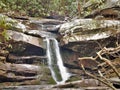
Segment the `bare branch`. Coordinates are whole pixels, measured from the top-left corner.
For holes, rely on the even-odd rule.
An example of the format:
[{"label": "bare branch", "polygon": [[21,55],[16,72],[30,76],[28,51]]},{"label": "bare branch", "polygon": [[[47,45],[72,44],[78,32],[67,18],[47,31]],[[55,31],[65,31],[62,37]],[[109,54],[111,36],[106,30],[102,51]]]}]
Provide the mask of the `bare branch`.
[{"label": "bare branch", "polygon": [[102,50],[97,53],[97,54],[101,60],[105,61],[108,65],[110,65],[113,70],[120,79],[120,74],[116,68],[111,62],[110,60],[103,57],[100,55],[102,54],[104,50]]},{"label": "bare branch", "polygon": [[116,90],[116,89],[110,82],[109,84],[107,80],[107,82],[100,78],[95,76],[95,75],[92,74],[86,71],[83,65],[81,65],[82,68],[85,73],[86,74],[91,77],[94,78],[99,81],[111,88],[111,89]]}]

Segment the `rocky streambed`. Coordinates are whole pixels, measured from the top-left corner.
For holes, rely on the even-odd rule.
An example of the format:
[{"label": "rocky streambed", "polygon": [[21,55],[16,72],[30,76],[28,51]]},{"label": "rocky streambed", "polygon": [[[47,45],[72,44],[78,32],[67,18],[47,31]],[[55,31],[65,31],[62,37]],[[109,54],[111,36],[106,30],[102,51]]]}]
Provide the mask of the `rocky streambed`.
[{"label": "rocky streambed", "polygon": [[[81,64],[83,64],[86,69],[90,72],[96,75],[98,75],[97,71],[101,63],[104,68],[100,69],[108,78],[109,80],[109,77],[116,77],[116,74],[113,74],[113,76],[110,76],[112,71],[111,67],[98,58],[97,57],[97,61],[92,60],[88,58],[84,59],[83,57],[95,57],[99,51],[105,47],[110,48],[114,48],[119,46],[120,42],[120,21],[118,20],[101,20],[101,21],[90,19],[80,19],[69,22],[59,21],[60,20],[42,19],[31,19],[31,18],[27,20],[23,20],[19,22],[17,21],[12,23],[12,27],[7,30],[7,34],[10,38],[9,45],[5,47],[5,45],[1,43],[0,55],[1,59],[0,57],[1,62],[0,63],[0,82],[1,88],[7,89],[18,90],[22,90],[26,88],[32,89],[30,90],[37,89],[47,89],[51,88],[57,90],[58,88],[65,87],[69,89],[70,87],[75,89],[76,90],[81,88],[81,90],[86,88],[89,87],[97,88],[99,84],[100,83],[96,80],[92,79],[90,81],[90,77],[88,77],[82,69]],[[63,59],[64,65],[72,75],[65,85],[59,85],[55,85],[55,82],[52,77],[50,71],[48,67],[46,52],[46,48],[44,42],[45,37],[50,38],[55,38],[58,40],[61,53]],[[119,62],[120,58],[116,55],[117,57],[110,55],[108,55],[109,58],[117,68],[120,68],[120,64]],[[100,86],[104,86],[105,90],[108,90],[108,86],[107,88],[106,85],[101,84]],[[115,84],[120,85],[118,81],[114,80],[111,82],[115,82]],[[69,82],[78,80],[81,82],[77,82],[69,83]],[[10,19],[6,19],[8,23]],[[79,58],[83,58],[81,62]],[[109,73],[105,71],[108,69]],[[24,85],[31,85],[29,86],[22,86]],[[117,53],[119,53],[119,48],[118,49]],[[107,55],[105,54],[103,53],[103,55]],[[30,86],[33,85],[35,86]]]}]

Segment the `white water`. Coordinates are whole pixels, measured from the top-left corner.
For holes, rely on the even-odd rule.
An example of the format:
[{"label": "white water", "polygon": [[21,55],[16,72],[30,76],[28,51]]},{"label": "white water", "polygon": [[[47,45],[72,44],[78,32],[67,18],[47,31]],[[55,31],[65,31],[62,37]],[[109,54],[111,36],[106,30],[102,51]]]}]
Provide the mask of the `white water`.
[{"label": "white water", "polygon": [[48,38],[46,38],[47,48],[46,47],[47,51],[46,50],[47,53],[48,63],[52,76],[55,81],[56,83],[57,81],[57,79],[52,67],[52,63],[51,54],[50,46],[50,42]]},{"label": "white water", "polygon": [[[65,83],[66,79],[67,81],[70,76],[70,72],[69,74],[66,68],[67,67],[64,67],[62,59],[60,52],[59,46],[57,40],[53,38],[46,38],[47,48],[47,50],[48,64],[53,78],[57,84]],[[53,66],[54,62],[53,64],[54,61],[52,61],[52,58],[54,54],[56,58],[55,58],[57,66],[59,70],[59,72],[61,76],[62,80],[58,80],[58,79],[54,70],[54,66],[53,68],[54,64]],[[53,48],[51,48],[50,44],[51,46],[50,42],[50,41],[53,42],[53,46],[51,47],[55,47]],[[55,51],[55,53],[51,52],[54,51]]]}]

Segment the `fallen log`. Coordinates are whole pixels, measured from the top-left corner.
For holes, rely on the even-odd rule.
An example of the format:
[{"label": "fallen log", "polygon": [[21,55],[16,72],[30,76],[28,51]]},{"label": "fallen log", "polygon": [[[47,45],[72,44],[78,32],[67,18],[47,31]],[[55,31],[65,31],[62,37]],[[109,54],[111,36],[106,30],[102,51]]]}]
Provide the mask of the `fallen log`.
[{"label": "fallen log", "polygon": [[32,63],[36,62],[40,62],[41,63],[45,60],[46,60],[47,57],[45,56],[35,56],[37,55],[29,56],[17,56],[10,54],[9,53],[8,60],[6,61],[13,63],[23,63],[32,62]]},{"label": "fallen log", "polygon": [[16,64],[4,63],[6,64],[1,64],[0,67],[0,72],[1,72],[3,73],[0,73],[1,75],[0,79],[3,75],[4,78],[4,75],[7,79],[7,75],[6,77],[5,74],[12,73],[14,73],[16,75],[29,76],[34,76],[38,74],[40,67],[39,66],[24,64]]},{"label": "fallen log", "polygon": [[7,81],[12,82],[18,82],[28,80],[33,80],[38,78],[34,76],[32,77],[19,76],[12,76],[11,74],[9,75],[10,74],[6,75],[2,76],[4,75],[0,75],[0,82],[7,82],[5,81],[9,82]]},{"label": "fallen log", "polygon": [[[83,79],[85,80],[81,80],[69,82],[62,84],[58,84],[53,86],[53,88],[70,88],[77,87],[75,88],[86,87],[84,86],[89,87],[93,87],[98,86],[100,82],[98,80],[92,79]],[[106,85],[101,84],[101,86],[105,87],[104,86]]]}]

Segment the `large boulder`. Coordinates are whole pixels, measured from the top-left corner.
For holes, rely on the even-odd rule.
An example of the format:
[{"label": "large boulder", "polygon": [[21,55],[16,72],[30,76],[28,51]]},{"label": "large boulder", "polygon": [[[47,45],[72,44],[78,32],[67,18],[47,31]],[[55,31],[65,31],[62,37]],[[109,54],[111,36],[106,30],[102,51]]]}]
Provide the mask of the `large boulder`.
[{"label": "large boulder", "polygon": [[76,42],[83,41],[92,40],[96,40],[100,39],[107,38],[120,32],[119,27],[120,29],[120,21],[116,20],[101,20],[85,19],[78,19],[71,22],[68,22],[61,25],[59,32],[62,36],[63,36],[61,40],[62,42],[62,44],[66,44],[70,42]]},{"label": "large boulder", "polygon": [[29,63],[27,64],[40,63],[45,62],[46,64],[45,50],[44,43],[42,38],[33,36],[27,35],[23,33],[18,32],[10,30],[7,30],[7,34],[11,39],[10,41],[11,47],[8,48],[8,49],[10,53],[8,57],[7,62],[16,63]]},{"label": "large boulder", "polygon": [[28,43],[39,47],[43,47],[43,43],[42,38],[38,38],[33,36],[27,35],[23,33],[10,30],[7,30],[7,35],[12,39],[16,41],[20,41]]},{"label": "large boulder", "polygon": [[[61,38],[60,42],[61,46],[61,50],[63,58],[64,63],[66,67],[68,67],[70,71],[77,74],[78,72],[80,76],[80,63],[78,59],[78,58],[87,57],[94,57],[96,56],[98,51],[105,47],[113,47],[117,46],[117,42],[119,45],[120,41],[120,29],[119,31],[120,25],[120,21],[114,20],[101,20],[83,19],[80,19],[62,24],[60,29],[59,32],[60,33],[62,38]],[[93,68],[97,67],[97,63],[93,61],[88,59],[89,60],[83,60],[83,62],[85,66],[85,68],[93,69]]]}]

